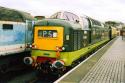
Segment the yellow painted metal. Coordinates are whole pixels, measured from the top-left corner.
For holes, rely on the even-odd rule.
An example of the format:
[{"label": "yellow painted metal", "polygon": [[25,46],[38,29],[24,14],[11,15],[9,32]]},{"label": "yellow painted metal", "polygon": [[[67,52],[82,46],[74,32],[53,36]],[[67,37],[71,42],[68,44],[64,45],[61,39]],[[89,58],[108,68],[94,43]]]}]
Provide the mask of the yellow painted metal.
[{"label": "yellow painted metal", "polygon": [[117,33],[117,28],[113,27],[112,28],[112,33],[111,33],[113,38],[116,37]]},{"label": "yellow painted metal", "polygon": [[102,41],[101,41],[94,44],[81,49],[76,51],[70,52],[61,52],[61,54],[60,59],[64,61],[65,62],[65,66],[69,66],[75,61],[81,57],[84,56],[89,53],[95,49],[99,46],[103,44],[108,41],[110,40],[107,39]]},{"label": "yellow painted metal", "polygon": [[[34,37],[34,41],[33,45],[36,45],[36,49],[45,50],[56,50],[57,45],[58,47],[62,47],[63,45],[63,36],[64,28],[63,27],[55,26],[36,26],[35,29]],[[39,37],[38,35],[38,31],[40,30],[56,30],[57,32],[57,37],[55,38]]]}]

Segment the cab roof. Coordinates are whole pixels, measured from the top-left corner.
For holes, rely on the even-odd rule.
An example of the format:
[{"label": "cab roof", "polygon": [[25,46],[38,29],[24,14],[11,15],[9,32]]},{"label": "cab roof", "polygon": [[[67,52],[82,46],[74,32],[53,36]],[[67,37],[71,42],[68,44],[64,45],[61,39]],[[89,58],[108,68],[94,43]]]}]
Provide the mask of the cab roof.
[{"label": "cab roof", "polygon": [[42,20],[41,20],[35,23],[35,26],[61,26],[68,29],[70,28],[71,29],[81,29],[81,27],[79,23],[75,23],[67,21],[68,20],[56,19],[44,19]]}]

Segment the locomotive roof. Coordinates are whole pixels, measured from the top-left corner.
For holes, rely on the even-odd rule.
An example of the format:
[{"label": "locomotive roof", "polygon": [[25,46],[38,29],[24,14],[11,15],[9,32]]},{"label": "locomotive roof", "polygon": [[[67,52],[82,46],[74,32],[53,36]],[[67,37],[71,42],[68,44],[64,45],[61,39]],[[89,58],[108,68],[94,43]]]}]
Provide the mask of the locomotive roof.
[{"label": "locomotive roof", "polygon": [[77,29],[81,29],[81,25],[78,23],[73,23],[66,20],[58,19],[44,19],[42,20],[41,20],[35,23],[36,26],[49,26],[47,25],[52,26],[61,26],[68,29],[68,28]]},{"label": "locomotive roof", "polygon": [[0,20],[5,21],[10,21],[21,22],[25,22],[27,20],[33,20],[33,17],[28,13],[20,11],[13,9],[6,8],[4,7],[0,7]]}]

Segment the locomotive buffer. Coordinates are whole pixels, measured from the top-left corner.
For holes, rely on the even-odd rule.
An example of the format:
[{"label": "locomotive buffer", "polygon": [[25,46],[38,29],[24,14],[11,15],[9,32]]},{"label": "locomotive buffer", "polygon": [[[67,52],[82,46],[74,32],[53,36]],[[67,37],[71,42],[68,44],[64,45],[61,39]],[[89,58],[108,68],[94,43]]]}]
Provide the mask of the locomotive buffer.
[{"label": "locomotive buffer", "polygon": [[[125,41],[123,41],[121,37],[120,37],[115,40],[115,39],[110,42],[105,46],[99,50],[90,57],[85,61],[83,62],[73,69],[56,81],[54,82],[57,83],[124,83],[125,81],[125,77],[124,73],[125,69],[124,64],[125,66],[125,50],[124,52],[125,46]],[[101,57],[99,60],[99,56]],[[106,51],[105,53],[103,52]],[[107,49],[108,48],[110,49]]]}]

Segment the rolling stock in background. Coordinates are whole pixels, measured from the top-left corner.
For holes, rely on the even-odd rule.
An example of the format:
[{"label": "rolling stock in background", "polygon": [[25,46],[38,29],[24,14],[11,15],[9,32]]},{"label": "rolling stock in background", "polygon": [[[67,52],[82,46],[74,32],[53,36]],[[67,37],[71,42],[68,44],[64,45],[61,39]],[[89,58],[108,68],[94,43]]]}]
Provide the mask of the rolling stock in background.
[{"label": "rolling stock in background", "polygon": [[[28,13],[12,9],[1,7],[0,8],[0,70],[1,72],[6,71],[12,67],[14,65],[12,64],[17,64],[20,60],[20,62],[23,61],[22,58],[27,55],[29,55],[30,51],[29,45],[30,46],[32,42],[32,32],[33,26],[32,28],[33,21],[33,17]],[[24,54],[21,54],[22,53]]]}]

